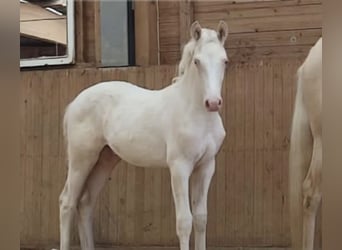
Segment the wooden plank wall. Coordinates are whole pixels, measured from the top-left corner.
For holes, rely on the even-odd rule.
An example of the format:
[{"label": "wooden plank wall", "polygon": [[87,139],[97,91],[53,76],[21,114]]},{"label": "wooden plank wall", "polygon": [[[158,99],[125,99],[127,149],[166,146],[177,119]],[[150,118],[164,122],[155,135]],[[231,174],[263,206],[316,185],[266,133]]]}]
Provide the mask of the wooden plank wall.
[{"label": "wooden plank wall", "polygon": [[[280,247],[289,245],[288,204],[287,189],[289,132],[295,85],[294,74],[301,60],[297,59],[275,59],[246,63],[233,63],[228,70],[223,89],[224,105],[222,115],[228,136],[218,157],[217,170],[210,189],[209,202],[208,246],[241,246],[258,247],[269,246]],[[22,184],[23,197],[21,205],[21,246],[51,246],[58,245],[59,238],[58,197],[65,180],[66,170],[65,151],[61,125],[65,107],[79,91],[99,81],[110,80],[127,80],[149,88],[159,89],[169,84],[175,73],[175,66],[152,66],[143,68],[97,69],[69,69],[21,72],[21,85],[22,89],[21,106],[22,110],[21,145]],[[96,208],[95,217],[95,237],[97,245],[150,246],[177,246],[174,207],[171,192],[168,170],[134,168],[122,162],[113,172],[111,180],[102,193]],[[77,237],[74,233],[73,243],[77,245]]]},{"label": "wooden plank wall", "polygon": [[[228,24],[230,32],[228,39],[225,45],[231,61],[242,62],[263,58],[274,58],[303,57],[322,34],[322,0],[233,0],[219,1],[185,0],[179,1],[151,0],[144,3],[139,1],[135,4],[136,18],[136,46],[136,57],[137,65],[146,66],[160,64],[175,64],[180,58],[180,50],[189,37],[189,27],[193,20],[199,20],[203,27],[216,28],[219,20],[225,20]],[[98,16],[99,10],[97,1],[76,1],[76,61],[78,67],[99,65],[100,42],[98,34]]]},{"label": "wooden plank wall", "polygon": [[[256,0],[210,1],[192,0],[190,9],[193,20],[198,20],[202,26],[216,29],[219,20],[225,20],[228,24],[230,33],[225,45],[232,61],[247,61],[260,58],[299,57],[305,56],[310,48],[318,39],[322,33],[322,0]],[[160,23],[159,27],[160,51],[161,64],[172,64],[177,62],[180,58],[181,38],[188,35],[188,29],[184,29],[184,14],[180,9],[180,5],[179,1],[158,1],[159,11],[159,19]]]}]

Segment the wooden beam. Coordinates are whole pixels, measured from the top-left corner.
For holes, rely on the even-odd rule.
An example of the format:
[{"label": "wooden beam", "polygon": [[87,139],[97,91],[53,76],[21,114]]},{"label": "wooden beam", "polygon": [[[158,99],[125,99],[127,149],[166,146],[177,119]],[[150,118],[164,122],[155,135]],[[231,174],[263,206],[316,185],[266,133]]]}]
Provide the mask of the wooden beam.
[{"label": "wooden beam", "polygon": [[95,44],[95,63],[97,66],[101,66],[102,55],[101,54],[101,20],[100,5],[100,1],[95,1],[94,4],[94,26]]},{"label": "wooden beam", "polygon": [[57,15],[50,12],[38,6],[32,4],[26,3],[20,3],[20,34],[29,37],[37,39],[61,44],[66,45],[67,43],[67,28],[66,17]]},{"label": "wooden beam", "polygon": [[154,65],[158,64],[158,47],[157,24],[157,8],[155,0],[151,0],[147,1],[134,1],[135,28],[135,47],[136,65],[143,66]]},{"label": "wooden beam", "polygon": [[66,20],[41,20],[43,21],[27,22],[21,22],[20,25],[20,34],[24,36],[39,40],[41,40],[49,42],[57,43],[65,45],[67,44],[66,33]]},{"label": "wooden beam", "polygon": [[75,42],[76,49],[76,62],[79,63],[83,63],[84,61],[84,24],[83,20],[84,10],[83,11],[84,2],[82,1],[75,1],[75,27],[76,37],[75,35],[76,43]]},{"label": "wooden beam", "polygon": [[45,19],[49,19],[53,20],[58,19],[64,19],[67,17],[63,16],[60,16],[49,11],[38,5],[33,4],[29,3],[24,3],[20,2],[20,22],[24,21],[28,21]]},{"label": "wooden beam", "polygon": [[179,37],[179,41],[180,51],[182,51],[183,47],[188,41],[190,37],[189,32],[190,27],[193,21],[193,2],[190,0],[183,0],[179,2],[179,32],[180,36]]},{"label": "wooden beam", "polygon": [[66,7],[67,5],[67,0],[51,0],[49,1],[45,1],[37,2],[37,4],[41,5],[39,6],[48,7],[62,6]]}]

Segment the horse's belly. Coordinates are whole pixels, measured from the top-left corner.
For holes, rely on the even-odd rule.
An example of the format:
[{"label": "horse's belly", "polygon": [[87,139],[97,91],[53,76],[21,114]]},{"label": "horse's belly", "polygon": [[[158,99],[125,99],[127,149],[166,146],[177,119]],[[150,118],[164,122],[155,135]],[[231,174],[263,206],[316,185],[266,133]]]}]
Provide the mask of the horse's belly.
[{"label": "horse's belly", "polygon": [[110,146],[115,153],[123,160],[133,165],[141,167],[167,167],[166,158],[166,146],[163,145],[162,142],[157,142],[157,140],[151,140],[151,138],[144,140],[136,140],[128,138],[127,140],[121,141],[117,140],[116,142],[111,142]]}]

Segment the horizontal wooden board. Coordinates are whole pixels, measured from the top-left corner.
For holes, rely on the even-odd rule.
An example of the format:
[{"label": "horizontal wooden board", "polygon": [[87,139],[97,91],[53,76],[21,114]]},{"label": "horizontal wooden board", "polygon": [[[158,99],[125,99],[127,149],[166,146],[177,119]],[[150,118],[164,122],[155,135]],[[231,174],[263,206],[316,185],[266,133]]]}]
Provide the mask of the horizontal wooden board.
[{"label": "horizontal wooden board", "polygon": [[273,7],[298,6],[305,5],[318,4],[322,4],[322,0],[287,0],[283,1],[283,0],[259,1],[210,1],[194,0],[194,9],[195,13],[200,13],[219,12],[223,10],[228,10],[249,9],[253,9]]},{"label": "horizontal wooden board", "polygon": [[310,5],[288,6],[271,7],[263,8],[244,9],[230,10],[229,9],[225,10],[224,9],[219,12],[215,13],[220,13],[220,12],[225,13],[227,14],[227,18],[231,19],[246,18],[267,17],[278,16],[282,16],[287,15],[285,16],[299,15],[318,14],[322,13],[322,5],[320,4],[314,4]]},{"label": "horizontal wooden board", "polygon": [[[233,62],[242,62],[253,61],[261,59],[282,58],[304,58],[308,53],[312,45],[299,45],[297,46],[277,46],[255,47],[252,46],[248,47],[229,48],[226,50],[230,61]],[[179,51],[167,51],[162,53],[161,54],[161,59],[164,64],[174,64],[175,62],[179,62],[181,55]]]},{"label": "horizontal wooden board", "polygon": [[22,3],[21,1],[20,6],[20,22],[25,21],[43,20],[47,20],[66,19],[66,17],[64,16],[60,16],[49,11],[37,5],[29,3]]},{"label": "horizontal wooden board", "polygon": [[[282,31],[260,32],[251,33],[235,34],[229,34],[228,38],[224,46],[229,49],[239,48],[262,47],[287,46],[303,45],[312,46],[322,35],[322,28],[316,29],[306,29],[300,30]],[[179,51],[179,46],[175,38],[173,39],[166,40],[163,44],[162,48],[162,52],[173,51]],[[160,40],[163,42],[164,40]]]},{"label": "horizontal wooden board", "polygon": [[226,20],[229,27],[229,32],[232,33],[257,32],[270,31],[287,30],[310,29],[321,27],[322,23],[322,16],[320,13],[316,13],[307,15],[276,16],[257,17],[236,19],[228,19],[219,13],[212,15],[208,15],[200,16],[195,13],[195,19],[199,21],[203,26],[203,27],[216,28],[219,20]]},{"label": "horizontal wooden board", "polygon": [[237,62],[242,61],[256,60],[264,58],[284,58],[284,59],[293,57],[296,58],[303,58],[307,55],[309,50],[310,50],[311,46],[305,46],[298,45],[300,46],[280,46],[249,48],[244,48],[228,49],[228,55],[231,61]]},{"label": "horizontal wooden board", "polygon": [[62,19],[58,20],[40,20],[20,22],[20,35],[28,37],[34,39],[54,43],[58,43],[63,45],[67,45],[67,32],[66,19]]},{"label": "horizontal wooden board", "polygon": [[283,31],[261,32],[256,33],[234,34],[230,34],[225,45],[226,48],[237,48],[260,47],[288,46],[303,45],[312,46],[322,35],[322,31],[321,27],[316,29],[307,29],[299,30]]}]

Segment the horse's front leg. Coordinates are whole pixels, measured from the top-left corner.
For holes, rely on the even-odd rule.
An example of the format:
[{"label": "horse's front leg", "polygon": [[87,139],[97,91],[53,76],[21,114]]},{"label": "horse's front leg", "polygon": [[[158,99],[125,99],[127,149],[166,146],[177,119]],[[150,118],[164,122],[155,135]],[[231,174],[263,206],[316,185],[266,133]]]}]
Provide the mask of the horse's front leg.
[{"label": "horse's front leg", "polygon": [[191,182],[191,196],[192,206],[193,222],[195,234],[195,250],[206,250],[206,236],[207,214],[207,202],[208,192],[212,177],[215,171],[215,158],[208,161],[197,166],[193,173],[193,176]]},{"label": "horse's front leg", "polygon": [[182,162],[178,162],[170,164],[170,168],[172,191],[175,205],[176,215],[176,228],[178,239],[179,237],[180,250],[189,250],[189,241],[191,232],[192,224],[192,216],[190,208],[189,199],[189,178],[191,174],[193,167],[192,165]]}]

